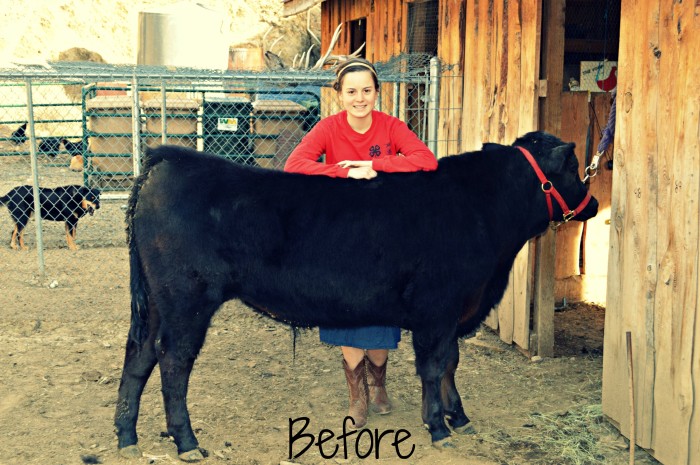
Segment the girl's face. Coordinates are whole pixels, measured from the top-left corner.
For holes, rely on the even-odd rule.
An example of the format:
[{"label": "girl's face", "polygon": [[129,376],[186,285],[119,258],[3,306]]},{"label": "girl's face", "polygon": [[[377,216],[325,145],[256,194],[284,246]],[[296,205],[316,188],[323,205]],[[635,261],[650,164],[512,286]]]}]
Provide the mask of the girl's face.
[{"label": "girl's face", "polygon": [[341,105],[347,111],[349,116],[354,118],[361,119],[369,116],[374,108],[377,99],[378,93],[375,87],[375,83],[371,71],[358,71],[348,72],[343,78],[340,91],[338,92]]}]

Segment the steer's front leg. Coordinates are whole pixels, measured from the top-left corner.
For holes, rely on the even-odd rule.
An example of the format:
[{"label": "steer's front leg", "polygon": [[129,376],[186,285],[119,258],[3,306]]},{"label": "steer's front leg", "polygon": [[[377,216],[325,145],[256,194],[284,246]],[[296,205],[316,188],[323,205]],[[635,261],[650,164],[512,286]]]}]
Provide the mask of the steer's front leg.
[{"label": "steer's front leg", "polygon": [[413,340],[416,357],[416,368],[422,383],[422,418],[429,430],[434,447],[442,447],[447,445],[450,432],[445,423],[445,413],[441,396],[441,384],[445,371],[450,345],[452,338],[446,341],[438,341],[426,331],[417,333],[414,331]]},{"label": "steer's front leg", "polygon": [[459,363],[459,347],[458,340],[456,338],[450,343],[446,368],[442,381],[441,388],[441,397],[445,416],[450,426],[455,432],[462,433],[471,434],[475,432],[467,416],[464,411],[461,399],[455,385],[455,373]]},{"label": "steer's front leg", "polygon": [[442,402],[440,398],[440,379],[429,379],[431,380],[422,379],[422,390],[423,394],[422,405],[422,418],[430,433],[433,445],[439,448],[447,444],[450,435],[450,431],[445,424]]}]

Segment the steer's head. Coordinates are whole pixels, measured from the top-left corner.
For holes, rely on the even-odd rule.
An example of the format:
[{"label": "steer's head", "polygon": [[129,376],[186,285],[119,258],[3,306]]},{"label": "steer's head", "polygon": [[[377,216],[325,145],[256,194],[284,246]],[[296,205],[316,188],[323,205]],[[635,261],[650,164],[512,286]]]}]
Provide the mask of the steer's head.
[{"label": "steer's head", "polygon": [[[552,220],[556,222],[570,220],[584,221],[596,216],[598,208],[598,202],[594,197],[586,198],[589,194],[586,186],[582,181],[579,174],[579,163],[574,151],[576,145],[572,143],[566,143],[552,135],[540,131],[529,133],[517,139],[513,145],[523,148],[530,152],[544,174],[549,184],[543,185],[543,191],[550,191],[553,211]],[[556,192],[560,195],[566,205],[564,206],[557,200]]]}]

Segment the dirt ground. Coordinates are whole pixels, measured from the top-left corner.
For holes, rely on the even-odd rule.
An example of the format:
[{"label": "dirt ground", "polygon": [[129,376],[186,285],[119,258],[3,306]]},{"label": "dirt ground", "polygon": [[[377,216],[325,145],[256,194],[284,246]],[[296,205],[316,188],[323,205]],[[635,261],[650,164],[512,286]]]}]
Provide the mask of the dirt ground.
[{"label": "dirt ground", "polygon": [[[65,248],[46,250],[47,278],[37,277],[35,253],[12,252],[5,246],[0,251],[0,267],[3,277],[0,289],[0,364],[3,368],[0,386],[0,464],[44,464],[125,463],[117,456],[112,420],[129,319],[128,266],[126,247],[83,248],[74,254]],[[404,333],[399,349],[391,354],[388,389],[396,407],[388,417],[371,416],[368,428],[383,431],[405,429],[411,434],[400,453],[405,456],[415,446],[410,458],[401,459],[388,440],[381,443],[377,463],[454,464],[480,464],[627,463],[627,442],[600,417],[603,309],[578,304],[557,314],[557,357],[533,363],[487,330],[462,344],[457,384],[478,434],[455,437],[453,450],[434,450],[420,419],[420,383],[414,372],[410,333]],[[348,405],[338,350],[319,343],[316,329],[301,332],[294,357],[291,333],[286,327],[254,314],[238,302],[229,302],[216,315],[192,377],[189,399],[190,413],[202,447],[209,451],[208,463],[247,464],[278,464],[285,460],[300,464],[360,463],[351,439],[346,461],[341,448],[334,459],[324,460],[316,446],[290,461],[290,419],[310,418],[307,431],[316,434],[324,427],[340,435],[342,419]],[[165,429],[157,372],[144,393],[139,425],[140,443],[146,457],[131,463],[177,463],[176,450]],[[654,463],[643,451],[637,452],[637,464]],[[368,452],[369,434],[360,441],[360,455]],[[305,441],[294,442],[293,455],[300,453]],[[295,435],[302,423],[295,422]],[[109,273],[101,266],[108,262]]]},{"label": "dirt ground", "polygon": [[[349,438],[346,458],[342,441],[332,440],[323,447],[327,458],[338,444],[336,456],[325,459],[315,445],[302,453],[306,440],[289,440],[299,433],[305,416],[311,421],[304,432],[316,435],[325,428],[340,436],[348,401],[339,350],[319,343],[317,330],[302,330],[294,345],[289,328],[260,316],[236,301],[225,304],[214,319],[192,377],[189,398],[190,414],[202,447],[208,450],[207,463],[258,465],[289,462],[299,464],[354,463],[478,465],[509,464],[628,464],[628,443],[603,417],[600,410],[604,309],[592,305],[572,304],[556,313],[556,357],[534,363],[486,329],[461,343],[461,362],[456,382],[477,434],[454,436],[453,448],[440,451],[432,447],[420,417],[421,385],[415,374],[410,332],[405,332],[399,349],[391,354],[387,386],[395,407],[389,416],[370,416],[367,433]],[[129,320],[128,259],[124,239],[122,200],[106,200],[94,216],[80,219],[77,252],[67,250],[61,224],[44,222],[45,274],[40,275],[33,225],[26,232],[29,252],[12,252],[3,236],[0,252],[0,465],[23,464],[139,463],[144,464],[178,463],[175,446],[166,433],[157,369],[145,390],[138,428],[144,459],[128,461],[118,458],[112,422]],[[3,195],[11,186],[30,181],[26,161],[5,157],[0,185]],[[80,181],[80,173],[73,173],[63,166],[51,166],[40,163],[41,185],[49,186]],[[9,232],[12,226],[4,207],[0,213],[0,230]],[[645,451],[637,450],[637,464],[656,463]],[[375,431],[386,434],[378,450],[369,437]],[[391,444],[399,429],[405,438],[397,451]]]}]

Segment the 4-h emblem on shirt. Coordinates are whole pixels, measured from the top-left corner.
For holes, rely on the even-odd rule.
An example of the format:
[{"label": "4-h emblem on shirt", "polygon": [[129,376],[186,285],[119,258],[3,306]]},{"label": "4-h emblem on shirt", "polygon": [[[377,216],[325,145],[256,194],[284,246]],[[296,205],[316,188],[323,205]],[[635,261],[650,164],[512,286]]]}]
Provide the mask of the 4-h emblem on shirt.
[{"label": "4-h emblem on shirt", "polygon": [[381,150],[379,145],[374,145],[370,147],[369,152],[369,156],[372,157],[377,157],[381,155]]}]

